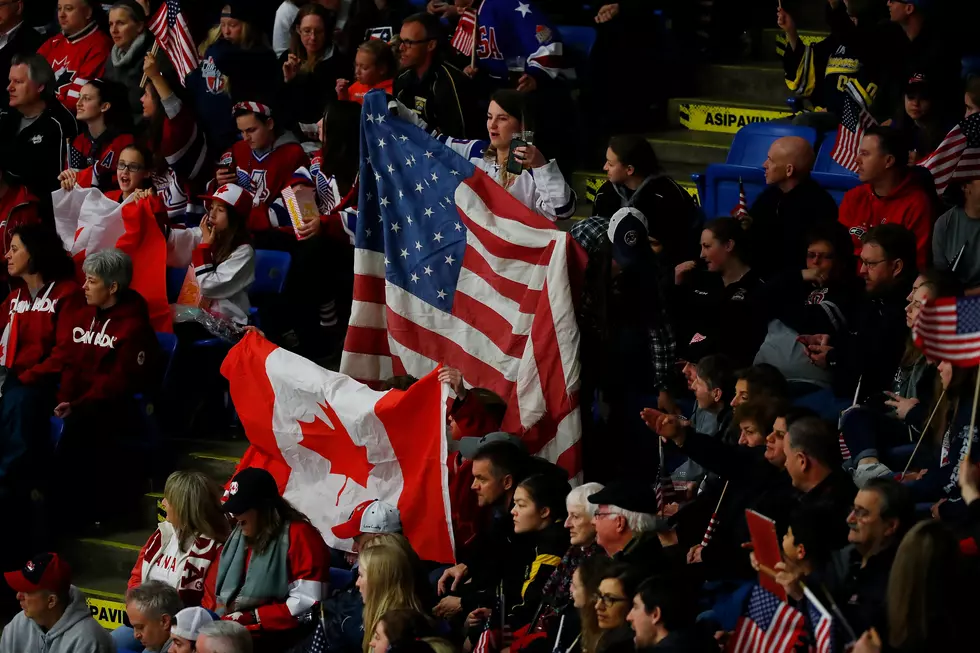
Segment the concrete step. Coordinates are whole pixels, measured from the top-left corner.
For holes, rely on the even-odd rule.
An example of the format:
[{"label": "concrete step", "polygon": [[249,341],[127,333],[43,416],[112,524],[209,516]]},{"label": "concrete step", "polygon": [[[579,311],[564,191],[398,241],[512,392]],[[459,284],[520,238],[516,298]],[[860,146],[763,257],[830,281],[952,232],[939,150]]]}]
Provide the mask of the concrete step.
[{"label": "concrete step", "polygon": [[731,134],[714,132],[693,131],[685,129],[674,129],[649,135],[647,139],[653,146],[658,158],[665,166],[678,164],[685,166],[692,166],[702,169],[712,163],[721,163],[725,161],[733,138]]},{"label": "concrete step", "polygon": [[782,65],[778,62],[760,62],[748,64],[715,64],[700,66],[697,71],[697,82],[701,93],[712,97],[725,98],[733,102],[754,103],[769,105],[785,105],[785,100],[791,94],[785,83]]},{"label": "concrete step", "polygon": [[139,552],[153,531],[149,528],[112,533],[97,537],[77,538],[65,544],[64,554],[72,568],[73,572],[81,577],[94,578],[122,579],[123,587],[138,557]]},{"label": "concrete step", "polygon": [[733,134],[746,125],[752,123],[769,121],[785,117],[793,114],[786,105],[771,105],[737,102],[722,98],[706,97],[697,98],[670,98],[669,103],[669,125],[699,131],[729,133]]},{"label": "concrete step", "polygon": [[[770,61],[781,60],[783,56],[786,42],[785,33],[782,29],[775,28],[763,30],[761,43],[758,55],[764,59]],[[811,44],[822,40],[828,36],[829,32],[816,30],[818,31],[799,31],[799,37],[804,44]]]}]

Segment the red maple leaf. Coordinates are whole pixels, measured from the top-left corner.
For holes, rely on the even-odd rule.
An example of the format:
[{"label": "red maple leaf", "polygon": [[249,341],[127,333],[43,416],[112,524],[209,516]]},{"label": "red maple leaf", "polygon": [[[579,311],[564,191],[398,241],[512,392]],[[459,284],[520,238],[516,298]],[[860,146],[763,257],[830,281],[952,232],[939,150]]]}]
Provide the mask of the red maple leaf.
[{"label": "red maple leaf", "polygon": [[304,438],[299,442],[303,446],[331,461],[330,473],[346,476],[363,487],[367,487],[369,475],[374,466],[367,460],[367,447],[355,444],[335,412],[328,403],[320,403],[332,427],[318,415],[312,423],[299,422]]}]

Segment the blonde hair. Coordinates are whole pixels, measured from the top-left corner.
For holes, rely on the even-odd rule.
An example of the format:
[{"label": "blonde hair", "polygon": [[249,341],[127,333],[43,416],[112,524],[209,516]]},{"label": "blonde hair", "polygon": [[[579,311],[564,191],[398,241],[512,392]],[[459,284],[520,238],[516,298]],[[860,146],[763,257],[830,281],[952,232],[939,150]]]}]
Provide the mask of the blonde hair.
[{"label": "blonde hair", "polygon": [[394,609],[409,609],[425,613],[425,609],[417,598],[415,583],[415,575],[412,561],[401,546],[390,544],[368,546],[359,554],[358,563],[367,579],[368,591],[364,599],[363,623],[364,629],[362,648],[364,653],[368,653],[371,639],[380,618],[388,611]]},{"label": "blonde hair", "polygon": [[439,637],[425,637],[420,640],[428,644],[433,649],[434,653],[459,653],[459,649],[449,640]]},{"label": "blonde hair", "polygon": [[164,497],[169,505],[168,513],[175,528],[181,550],[186,552],[196,537],[204,536],[219,542],[224,542],[228,536],[230,525],[222,510],[220,501],[221,489],[214,481],[201,472],[195,471],[175,471],[167,479],[164,490]]}]

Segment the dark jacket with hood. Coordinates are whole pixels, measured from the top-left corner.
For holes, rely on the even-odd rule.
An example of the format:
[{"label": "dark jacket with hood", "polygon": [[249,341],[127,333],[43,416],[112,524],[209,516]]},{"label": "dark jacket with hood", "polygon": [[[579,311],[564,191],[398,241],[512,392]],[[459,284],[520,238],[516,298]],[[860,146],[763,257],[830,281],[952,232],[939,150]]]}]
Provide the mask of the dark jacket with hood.
[{"label": "dark jacket with hood", "polygon": [[673,269],[674,265],[697,256],[702,222],[701,215],[692,197],[669,176],[660,174],[648,176],[634,192],[623,185],[607,181],[597,190],[591,214],[609,220],[619,208],[632,207],[640,211],[647,219],[649,236],[659,241],[663,248],[661,255],[663,269]]},{"label": "dark jacket with hood", "polygon": [[508,622],[513,631],[528,624],[534,616],[544,598],[543,590],[549,578],[558,566],[569,545],[569,534],[562,521],[556,521],[542,531],[515,535],[515,544],[519,554],[512,561],[502,580],[505,594],[507,600]]},{"label": "dark jacket with hood", "polygon": [[486,137],[485,123],[481,120],[471,92],[472,81],[453,65],[436,58],[426,72],[420,78],[414,69],[405,69],[394,79],[393,92],[396,99],[417,114],[427,125],[430,130],[436,129],[442,134],[458,139]]},{"label": "dark jacket with hood", "polygon": [[797,271],[805,267],[806,243],[807,233],[817,225],[836,222],[838,215],[838,206],[830,194],[809,176],[788,192],[784,192],[776,185],[767,186],[748,210],[752,220],[751,234],[755,242],[752,263],[754,268],[766,278],[785,269]]}]

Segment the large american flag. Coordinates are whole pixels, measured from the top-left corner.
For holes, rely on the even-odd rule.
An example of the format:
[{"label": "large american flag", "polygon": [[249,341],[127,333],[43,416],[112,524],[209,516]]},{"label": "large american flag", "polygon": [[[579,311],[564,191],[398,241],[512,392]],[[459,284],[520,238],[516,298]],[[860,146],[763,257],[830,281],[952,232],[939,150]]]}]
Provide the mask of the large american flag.
[{"label": "large american flag", "polygon": [[857,172],[857,156],[864,133],[869,129],[877,125],[877,123],[868,111],[863,101],[856,100],[852,91],[845,94],[844,104],[837,133],[835,145],[831,155],[832,159],[845,168],[853,172]]},{"label": "large american flag", "polygon": [[572,474],[581,472],[580,447],[578,332],[568,275],[584,268],[585,251],[547,219],[531,211],[468,161],[415,126],[388,114],[386,95],[379,91],[365,95],[361,125],[361,179],[355,241],[354,302],[340,370],[361,381],[374,381],[405,373],[420,377],[442,362],[460,370],[467,383],[492,390],[508,403],[502,429],[522,435],[530,451],[557,462]]},{"label": "large american flag", "polygon": [[178,74],[182,85],[187,75],[198,67],[200,60],[187,24],[182,14],[180,0],[165,0],[150,22],[149,27],[160,46],[166,53]]},{"label": "large american flag", "polygon": [[964,119],[948,133],[935,151],[917,164],[931,171],[934,178],[937,192],[942,194],[949,184],[955,181],[965,182],[980,179],[980,114],[974,114]]},{"label": "large american flag", "polygon": [[916,344],[928,358],[947,361],[956,366],[965,367],[972,367],[980,364],[980,297],[961,297],[957,298],[940,298],[924,305],[913,327],[913,332]]},{"label": "large american flag", "polygon": [[791,653],[800,641],[804,631],[804,617],[800,612],[779,599],[758,584],[753,589],[749,599],[747,614],[740,617],[726,647],[727,653]]}]

